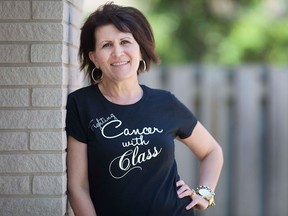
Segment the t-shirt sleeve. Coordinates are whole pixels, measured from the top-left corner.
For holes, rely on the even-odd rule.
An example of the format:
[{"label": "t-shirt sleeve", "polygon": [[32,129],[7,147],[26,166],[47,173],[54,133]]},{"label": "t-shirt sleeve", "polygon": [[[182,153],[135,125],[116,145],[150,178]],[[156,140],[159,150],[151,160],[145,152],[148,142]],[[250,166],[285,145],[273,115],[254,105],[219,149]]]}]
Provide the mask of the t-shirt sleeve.
[{"label": "t-shirt sleeve", "polygon": [[74,97],[71,94],[69,95],[68,96],[66,108],[67,109],[66,118],[66,126],[65,128],[67,136],[71,136],[77,140],[84,143],[87,143],[87,133],[86,133],[81,120],[79,108],[77,105],[76,98]]},{"label": "t-shirt sleeve", "polygon": [[198,121],[197,119],[191,111],[181,102],[173,95],[172,96],[173,104],[175,116],[175,119],[177,127],[176,132],[176,136],[178,136],[182,139],[188,138],[192,133],[192,132],[196,125]]}]

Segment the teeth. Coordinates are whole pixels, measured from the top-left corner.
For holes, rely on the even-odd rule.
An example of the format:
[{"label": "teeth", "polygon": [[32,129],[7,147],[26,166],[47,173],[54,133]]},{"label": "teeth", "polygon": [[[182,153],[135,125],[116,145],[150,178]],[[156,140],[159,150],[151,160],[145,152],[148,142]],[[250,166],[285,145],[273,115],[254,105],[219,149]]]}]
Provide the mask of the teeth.
[{"label": "teeth", "polygon": [[125,61],[126,62],[122,61],[124,62],[119,62],[111,64],[114,66],[118,66],[127,64],[129,62]]}]

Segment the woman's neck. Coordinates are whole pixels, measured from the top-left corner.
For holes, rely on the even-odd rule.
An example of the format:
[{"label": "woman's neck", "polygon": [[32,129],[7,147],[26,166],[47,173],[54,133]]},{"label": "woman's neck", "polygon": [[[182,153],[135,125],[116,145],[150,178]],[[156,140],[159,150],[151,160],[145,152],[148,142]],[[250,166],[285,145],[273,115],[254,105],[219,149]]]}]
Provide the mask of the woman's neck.
[{"label": "woman's neck", "polygon": [[101,92],[104,97],[111,102],[116,104],[123,105],[133,104],[140,100],[141,99],[143,95],[143,91],[141,87],[138,82],[139,81],[133,82],[124,82],[126,81],[116,83],[109,81],[107,82],[104,78],[98,85]]}]

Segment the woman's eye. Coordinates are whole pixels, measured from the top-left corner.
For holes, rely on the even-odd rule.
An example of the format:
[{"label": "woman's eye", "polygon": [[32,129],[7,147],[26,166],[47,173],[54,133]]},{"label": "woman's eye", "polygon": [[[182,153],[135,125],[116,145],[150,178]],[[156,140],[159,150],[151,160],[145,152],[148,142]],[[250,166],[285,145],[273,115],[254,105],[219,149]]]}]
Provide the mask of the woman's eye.
[{"label": "woman's eye", "polygon": [[121,40],[121,44],[126,44],[131,43],[127,40],[123,40],[122,42]]},{"label": "woman's eye", "polygon": [[113,45],[111,43],[107,43],[103,45],[103,48],[110,47]]}]

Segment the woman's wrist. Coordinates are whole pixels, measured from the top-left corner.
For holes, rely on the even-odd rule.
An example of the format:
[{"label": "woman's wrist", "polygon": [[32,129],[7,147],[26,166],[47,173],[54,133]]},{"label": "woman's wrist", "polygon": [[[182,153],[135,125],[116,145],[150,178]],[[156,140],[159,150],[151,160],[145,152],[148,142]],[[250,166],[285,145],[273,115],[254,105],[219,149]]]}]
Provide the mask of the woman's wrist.
[{"label": "woman's wrist", "polygon": [[191,191],[193,191],[197,194],[204,198],[204,199],[208,201],[208,207],[210,207],[216,205],[215,202],[215,198],[214,200],[215,194],[215,192],[208,186],[204,186],[202,185],[198,187],[194,190]]}]

